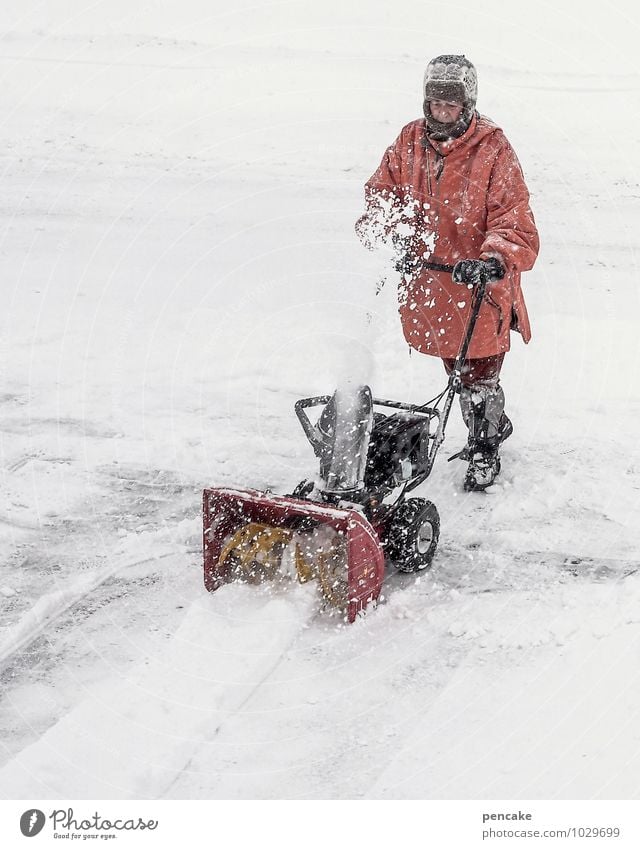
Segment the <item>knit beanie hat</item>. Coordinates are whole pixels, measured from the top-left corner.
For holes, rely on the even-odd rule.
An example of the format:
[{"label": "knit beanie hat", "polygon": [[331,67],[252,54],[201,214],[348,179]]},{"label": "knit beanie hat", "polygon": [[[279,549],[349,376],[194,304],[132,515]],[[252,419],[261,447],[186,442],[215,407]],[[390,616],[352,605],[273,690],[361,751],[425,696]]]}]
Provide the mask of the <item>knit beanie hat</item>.
[{"label": "knit beanie hat", "polygon": [[[438,140],[458,137],[466,131],[474,114],[477,97],[477,76],[475,66],[463,55],[441,55],[431,60],[426,68],[423,87],[424,101],[423,107],[429,135]],[[429,100],[442,100],[462,103],[464,107],[459,119],[451,125],[436,121],[430,113]]]}]

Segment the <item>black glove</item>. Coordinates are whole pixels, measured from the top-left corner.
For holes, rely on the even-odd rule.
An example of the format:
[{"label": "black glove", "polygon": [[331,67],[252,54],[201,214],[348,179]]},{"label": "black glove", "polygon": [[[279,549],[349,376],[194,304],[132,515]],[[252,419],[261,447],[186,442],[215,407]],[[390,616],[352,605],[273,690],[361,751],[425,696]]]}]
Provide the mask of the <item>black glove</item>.
[{"label": "black glove", "polygon": [[505,275],[505,269],[502,263],[495,257],[490,257],[483,261],[488,274],[488,282],[495,282],[502,279]]},{"label": "black glove", "polygon": [[467,259],[458,261],[454,266],[452,274],[453,281],[459,283],[465,283],[475,285],[483,279],[489,282],[494,282],[504,277],[504,268],[498,259],[493,256],[486,260],[475,260]]}]

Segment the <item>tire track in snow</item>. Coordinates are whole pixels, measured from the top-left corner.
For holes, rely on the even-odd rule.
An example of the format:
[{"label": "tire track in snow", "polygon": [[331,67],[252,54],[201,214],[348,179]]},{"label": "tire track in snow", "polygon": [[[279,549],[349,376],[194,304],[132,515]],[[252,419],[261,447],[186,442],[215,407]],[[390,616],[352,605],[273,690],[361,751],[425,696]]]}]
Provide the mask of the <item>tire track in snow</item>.
[{"label": "tire track in snow", "polygon": [[[26,530],[41,531],[39,536],[27,538],[21,554],[22,561],[14,566],[16,573],[5,578],[8,584],[14,584],[25,601],[30,596],[40,596],[29,608],[14,612],[21,617],[0,631],[0,671],[18,654],[55,626],[66,614],[112,579],[136,567],[192,552],[180,541],[168,539],[166,514],[170,513],[169,522],[173,525],[191,509],[191,502],[199,504],[189,487],[178,482],[172,474],[161,471],[118,466],[101,469],[102,475],[107,484],[106,490],[100,493],[101,500],[92,515],[84,513],[72,519],[56,520],[39,527],[33,527],[7,519],[8,523]],[[143,529],[157,529],[161,521],[164,529],[161,538],[153,540],[153,555],[146,558],[138,543],[138,533]],[[101,522],[98,532],[106,538],[109,530],[119,542],[116,550],[99,541],[102,548],[96,548],[95,512],[99,509]],[[45,566],[47,574],[55,577],[55,581],[41,594]],[[133,543],[133,548],[126,549],[128,542]],[[91,568],[87,568],[87,558],[91,563]],[[4,518],[0,513],[0,524]]]},{"label": "tire track in snow", "polygon": [[157,798],[173,785],[202,744],[262,686],[301,630],[305,628],[317,605],[316,595],[304,586],[284,597],[267,596],[253,587],[235,584],[193,603],[161,655],[149,658],[129,669],[125,677],[102,683],[37,741],[24,749],[0,770],[0,790],[5,798],[20,798],[31,793],[78,798]]},{"label": "tire track in snow", "polygon": [[90,572],[66,588],[47,593],[39,599],[32,608],[23,615],[17,624],[13,626],[0,644],[0,671],[17,654],[25,649],[54,625],[68,611],[121,571],[136,566],[154,562],[182,554],[183,550],[177,549],[147,558],[130,559],[119,563],[108,569]]}]

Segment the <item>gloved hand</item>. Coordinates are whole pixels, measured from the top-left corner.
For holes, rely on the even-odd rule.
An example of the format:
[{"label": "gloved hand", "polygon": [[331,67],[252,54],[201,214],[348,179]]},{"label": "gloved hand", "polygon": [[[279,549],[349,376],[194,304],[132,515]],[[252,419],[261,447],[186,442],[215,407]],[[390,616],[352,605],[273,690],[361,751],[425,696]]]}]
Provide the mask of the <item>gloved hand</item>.
[{"label": "gloved hand", "polygon": [[475,260],[467,259],[458,261],[454,266],[452,274],[453,281],[458,283],[477,284],[483,278],[489,282],[494,282],[504,277],[504,268],[498,259],[493,256],[486,260]]}]

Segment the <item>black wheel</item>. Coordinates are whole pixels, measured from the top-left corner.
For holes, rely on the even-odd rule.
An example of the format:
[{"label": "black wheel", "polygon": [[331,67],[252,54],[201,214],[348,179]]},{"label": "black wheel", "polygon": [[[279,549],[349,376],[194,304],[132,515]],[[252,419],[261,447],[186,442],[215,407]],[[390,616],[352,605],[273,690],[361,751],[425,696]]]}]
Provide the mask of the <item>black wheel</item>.
[{"label": "black wheel", "polygon": [[421,498],[412,498],[403,503],[395,512],[389,526],[385,547],[386,554],[398,570],[404,572],[412,572],[426,569],[431,565],[438,543],[440,527],[440,518],[436,507],[432,502]]}]

